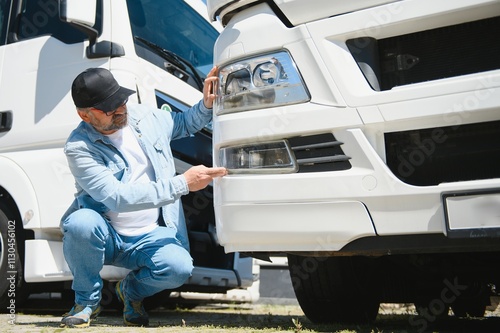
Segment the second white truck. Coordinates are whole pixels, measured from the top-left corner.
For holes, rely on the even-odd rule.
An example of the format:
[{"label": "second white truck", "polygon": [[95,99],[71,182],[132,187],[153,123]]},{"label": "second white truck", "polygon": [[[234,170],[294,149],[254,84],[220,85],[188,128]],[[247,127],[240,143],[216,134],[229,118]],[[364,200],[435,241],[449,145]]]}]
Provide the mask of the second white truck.
[{"label": "second white truck", "polygon": [[[80,121],[70,94],[71,83],[78,74],[89,67],[102,67],[110,70],[121,85],[134,90],[134,102],[146,103],[171,112],[182,112],[200,99],[204,77],[213,65],[213,46],[219,30],[206,19],[206,6],[199,0],[140,1],[136,0],[16,0],[0,2],[0,277],[0,312],[21,310],[23,300],[32,292],[60,290],[62,286],[69,287],[72,276],[62,254],[62,235],[59,227],[60,219],[73,200],[75,186],[62,149],[67,137]],[[216,238],[212,186],[183,198],[195,268],[190,280],[174,294],[189,292],[186,298],[193,304],[207,300],[246,302],[258,299],[258,289],[249,290],[258,276],[249,257],[243,258],[237,253],[226,254]],[[177,171],[181,173],[191,166],[199,164],[212,165],[211,128],[206,128],[194,136],[172,142]],[[101,274],[106,281],[115,281],[123,277],[126,270],[106,265]],[[103,306],[110,305],[113,294],[112,287],[103,290]],[[169,291],[160,296],[157,304],[169,302]]]}]

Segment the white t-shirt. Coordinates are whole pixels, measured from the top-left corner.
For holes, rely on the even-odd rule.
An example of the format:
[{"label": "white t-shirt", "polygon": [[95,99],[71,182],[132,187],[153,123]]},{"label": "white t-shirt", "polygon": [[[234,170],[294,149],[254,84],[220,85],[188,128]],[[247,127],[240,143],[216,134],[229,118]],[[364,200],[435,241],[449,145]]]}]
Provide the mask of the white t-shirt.
[{"label": "white t-shirt", "polygon": [[[111,141],[122,153],[129,165],[130,175],[129,183],[145,183],[156,180],[153,168],[150,161],[147,157],[130,127],[127,126],[108,136]],[[120,234],[126,236],[134,236],[146,233],[154,229],[158,226],[159,210],[158,208],[144,210],[118,213],[110,210],[106,215],[114,229]]]}]

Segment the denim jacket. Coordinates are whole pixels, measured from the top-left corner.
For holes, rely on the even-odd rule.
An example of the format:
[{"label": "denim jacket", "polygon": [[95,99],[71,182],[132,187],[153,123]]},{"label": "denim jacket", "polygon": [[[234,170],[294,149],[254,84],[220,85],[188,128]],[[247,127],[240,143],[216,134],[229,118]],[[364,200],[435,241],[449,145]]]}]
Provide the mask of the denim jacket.
[{"label": "denim jacket", "polygon": [[203,128],[212,119],[212,110],[205,107],[202,100],[184,113],[169,112],[150,107],[143,104],[127,104],[128,120],[141,146],[150,160],[154,169],[156,182],[133,184],[128,182],[130,175],[127,161],[106,136],[98,132],[89,124],[82,121],[70,135],[64,149],[71,171],[75,179],[76,189],[75,200],[63,216],[62,221],[70,214],[78,209],[87,208],[97,211],[103,216],[109,210],[124,212],[153,208],[161,208],[161,213],[167,227],[177,228],[178,239],[187,249],[188,245],[186,226],[180,196],[190,193],[184,175],[176,175],[174,160],[169,141],[191,135]]}]

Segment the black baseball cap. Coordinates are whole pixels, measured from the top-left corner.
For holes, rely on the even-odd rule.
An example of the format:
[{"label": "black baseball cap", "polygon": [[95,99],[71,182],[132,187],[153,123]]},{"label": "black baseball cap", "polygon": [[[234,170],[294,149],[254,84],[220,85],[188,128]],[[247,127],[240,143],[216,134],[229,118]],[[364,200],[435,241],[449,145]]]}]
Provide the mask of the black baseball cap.
[{"label": "black baseball cap", "polygon": [[92,107],[104,111],[112,111],[120,107],[129,96],[135,93],[135,91],[120,86],[109,70],[102,68],[88,68],[77,76],[73,82],[71,90],[73,100],[75,105],[80,108]]}]

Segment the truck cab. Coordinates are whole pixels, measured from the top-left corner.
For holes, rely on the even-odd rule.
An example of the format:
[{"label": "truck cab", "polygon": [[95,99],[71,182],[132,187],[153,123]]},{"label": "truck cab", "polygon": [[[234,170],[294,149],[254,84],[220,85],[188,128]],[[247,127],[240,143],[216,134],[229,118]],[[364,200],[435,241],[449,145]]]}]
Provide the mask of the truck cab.
[{"label": "truck cab", "polygon": [[[0,2],[0,271],[2,276],[13,275],[16,281],[0,281],[0,302],[2,308],[27,296],[33,286],[62,284],[73,279],[62,254],[62,236],[59,226],[61,217],[73,199],[75,188],[63,151],[63,146],[69,134],[80,121],[70,95],[71,83],[77,74],[90,67],[108,68],[120,84],[137,92],[130,98],[134,102],[148,104],[170,112],[183,112],[202,97],[203,79],[213,65],[212,53],[219,27],[207,21],[206,6],[199,0],[137,1],[14,0]],[[176,293],[197,291],[201,301],[217,294],[222,302],[226,293],[236,290],[246,290],[254,284],[256,275],[251,258],[243,258],[237,253],[225,253],[216,237],[212,185],[204,190],[189,194],[182,199],[186,216],[195,268],[192,276]],[[194,136],[172,142],[172,148],[178,173],[182,173],[194,164],[212,165],[212,129],[210,125]],[[107,281],[115,281],[123,277],[128,271],[112,266],[105,266],[100,275]],[[253,301],[259,295],[247,293],[234,301]]]},{"label": "truck cab", "polygon": [[229,175],[215,182],[215,206],[218,237],[227,252],[245,252],[260,258],[286,252],[292,282],[300,305],[309,319],[318,322],[375,320],[380,303],[414,303],[426,319],[416,324],[427,323],[447,314],[450,307],[456,316],[481,316],[500,285],[500,272],[497,263],[500,258],[500,87],[500,39],[495,36],[500,27],[500,2],[488,0],[444,1],[378,0],[336,1],[326,0],[207,0],[210,19],[220,21],[224,27],[215,44],[214,60],[219,69],[219,96],[214,109],[214,162],[229,169]]}]

